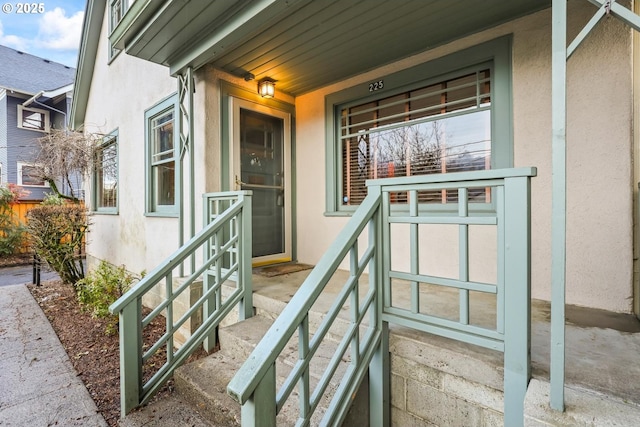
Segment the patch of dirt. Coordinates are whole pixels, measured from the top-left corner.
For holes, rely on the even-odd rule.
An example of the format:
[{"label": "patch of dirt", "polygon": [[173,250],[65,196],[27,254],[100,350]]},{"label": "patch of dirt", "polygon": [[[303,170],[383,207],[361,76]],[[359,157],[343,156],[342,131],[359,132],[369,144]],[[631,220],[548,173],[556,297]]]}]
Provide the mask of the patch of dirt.
[{"label": "patch of dirt", "polygon": [[[109,335],[105,333],[108,323],[106,319],[93,318],[90,313],[83,311],[77,300],[72,285],[64,285],[61,281],[44,282],[41,286],[28,285],[29,289],[47,317],[65,349],[75,369],[87,388],[99,411],[110,426],[117,426],[120,415],[119,339],[117,333]],[[143,331],[143,343],[154,343],[165,333],[165,319],[158,315]],[[143,369],[143,375],[145,382],[164,363],[167,351],[163,348],[148,360]],[[157,394],[154,399],[162,398],[173,391],[173,383],[171,379]],[[197,350],[188,361],[207,356],[203,350]]]}]

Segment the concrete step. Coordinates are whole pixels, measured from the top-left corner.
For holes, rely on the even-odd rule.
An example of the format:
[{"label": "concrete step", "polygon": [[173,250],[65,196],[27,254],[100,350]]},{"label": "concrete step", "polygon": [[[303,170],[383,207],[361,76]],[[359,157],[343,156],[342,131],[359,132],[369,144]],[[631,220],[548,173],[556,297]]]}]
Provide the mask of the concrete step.
[{"label": "concrete step", "polygon": [[213,425],[228,426],[240,426],[240,406],[225,393],[227,385],[243,361],[222,352],[218,352],[201,359],[184,365],[177,369],[174,374],[175,391],[186,401],[192,405]]},{"label": "concrete step", "polygon": [[[220,351],[205,358],[179,368],[174,375],[176,390],[210,420],[216,425],[239,425],[240,415],[240,406],[226,394],[226,386],[272,324],[273,320],[260,316],[255,316],[247,320],[219,329]],[[338,344],[331,340],[324,340],[310,366],[310,388],[312,393]],[[276,381],[278,389],[285,382],[298,359],[297,337],[293,337],[276,363]],[[343,360],[336,372],[334,379],[330,383],[319,404],[312,424],[318,424],[338,386],[341,378],[348,366],[348,360]],[[278,425],[294,425],[298,414],[297,386],[278,416]]]}]

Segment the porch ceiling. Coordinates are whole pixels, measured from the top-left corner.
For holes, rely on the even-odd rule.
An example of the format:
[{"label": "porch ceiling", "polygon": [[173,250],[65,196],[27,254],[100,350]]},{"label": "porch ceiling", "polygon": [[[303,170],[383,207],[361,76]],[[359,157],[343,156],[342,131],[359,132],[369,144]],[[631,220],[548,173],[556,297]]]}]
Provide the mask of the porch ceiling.
[{"label": "porch ceiling", "polygon": [[296,96],[339,80],[515,18],[549,7],[551,0],[486,0],[480,1],[458,0],[377,0],[355,1],[321,0],[210,0],[136,0],[111,36],[111,42],[131,55],[169,67],[173,75],[190,66],[196,69],[208,63],[240,77],[250,72],[258,79],[268,76],[276,80],[278,89]]}]

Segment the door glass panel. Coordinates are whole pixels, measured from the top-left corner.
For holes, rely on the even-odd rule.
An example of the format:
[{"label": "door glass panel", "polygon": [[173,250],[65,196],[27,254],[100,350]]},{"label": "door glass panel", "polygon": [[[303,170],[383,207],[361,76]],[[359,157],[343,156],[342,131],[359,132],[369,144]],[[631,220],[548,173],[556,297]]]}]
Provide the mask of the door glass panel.
[{"label": "door glass panel", "polygon": [[253,258],[283,253],[285,252],[284,153],[284,121],[279,118],[240,108],[240,163],[242,190],[253,190],[252,223],[253,245]]}]

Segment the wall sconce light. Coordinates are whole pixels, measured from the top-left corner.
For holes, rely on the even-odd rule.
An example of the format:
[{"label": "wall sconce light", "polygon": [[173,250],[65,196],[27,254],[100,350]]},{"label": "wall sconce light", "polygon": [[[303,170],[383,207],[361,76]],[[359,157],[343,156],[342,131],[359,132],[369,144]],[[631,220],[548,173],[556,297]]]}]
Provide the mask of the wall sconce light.
[{"label": "wall sconce light", "polygon": [[275,81],[272,79],[267,77],[262,79],[258,83],[258,94],[264,98],[273,98],[275,94]]}]

